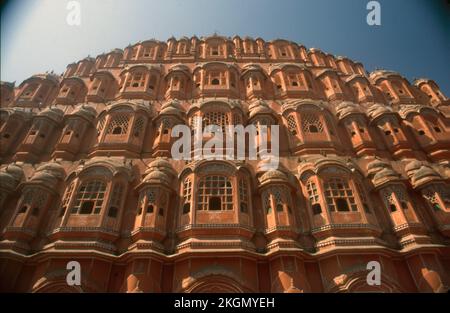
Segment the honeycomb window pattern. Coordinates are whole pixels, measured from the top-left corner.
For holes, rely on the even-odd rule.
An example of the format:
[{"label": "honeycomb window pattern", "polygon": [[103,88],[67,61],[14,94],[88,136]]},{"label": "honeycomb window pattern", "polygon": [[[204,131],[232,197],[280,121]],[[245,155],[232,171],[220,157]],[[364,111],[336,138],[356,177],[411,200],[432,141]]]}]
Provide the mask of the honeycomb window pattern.
[{"label": "honeycomb window pattern", "polygon": [[265,191],[262,196],[262,200],[266,214],[271,214],[272,212],[272,207],[270,201],[270,195],[269,191]]},{"label": "honeycomb window pattern", "polygon": [[297,133],[297,124],[294,116],[293,115],[289,115],[287,119],[288,123],[288,128],[290,133],[295,136]]},{"label": "honeycomb window pattern", "polygon": [[121,114],[113,117],[109,125],[107,132],[107,134],[120,135],[126,134],[128,131],[129,122],[130,118],[128,115]]},{"label": "honeycomb window pattern", "polygon": [[144,125],[145,121],[143,117],[141,116],[136,119],[133,129],[133,134],[135,137],[139,137],[141,133],[142,133],[144,129]]},{"label": "honeycomb window pattern", "polygon": [[101,134],[104,128],[106,120],[107,119],[103,116],[99,121],[97,127],[98,132],[97,133],[98,137]]},{"label": "honeycomb window pattern", "polygon": [[317,114],[313,114],[309,113],[311,114],[304,114],[302,117],[302,128],[304,133],[318,133],[323,132],[323,124],[320,120],[319,116]]}]

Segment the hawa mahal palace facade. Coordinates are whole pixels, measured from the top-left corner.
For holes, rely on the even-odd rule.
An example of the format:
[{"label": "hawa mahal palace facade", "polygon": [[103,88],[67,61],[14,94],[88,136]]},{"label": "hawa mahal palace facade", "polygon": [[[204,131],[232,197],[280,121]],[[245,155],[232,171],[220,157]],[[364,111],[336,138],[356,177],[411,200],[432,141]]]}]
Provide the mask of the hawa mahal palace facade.
[{"label": "hawa mahal palace facade", "polygon": [[[447,292],[450,285],[450,102],[432,79],[418,79],[412,84],[399,73],[383,70],[367,73],[362,64],[281,39],[268,42],[260,39],[215,36],[145,41],[70,64],[62,75],[47,73],[34,75],[19,84],[1,82],[0,160],[0,290],[20,292],[426,292]],[[262,160],[175,160],[171,158],[172,128],[178,124],[192,125],[193,117],[202,117],[204,125],[280,125],[280,165],[267,171]],[[81,286],[68,286],[66,264],[75,260],[81,264]],[[377,261],[381,266],[381,284],[371,286],[366,283],[367,263]],[[256,138],[246,138],[250,145],[260,140],[258,133]]]}]

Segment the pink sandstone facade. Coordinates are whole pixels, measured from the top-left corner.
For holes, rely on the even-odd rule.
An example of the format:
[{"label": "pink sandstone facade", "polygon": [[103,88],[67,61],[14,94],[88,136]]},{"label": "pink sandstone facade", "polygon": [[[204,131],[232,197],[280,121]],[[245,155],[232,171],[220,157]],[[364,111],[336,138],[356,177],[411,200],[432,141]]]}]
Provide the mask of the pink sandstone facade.
[{"label": "pink sandstone facade", "polygon": [[[0,170],[0,290],[23,292],[249,292],[446,292],[450,284],[450,102],[433,80],[420,79],[411,84],[398,73],[381,69],[367,74],[362,64],[283,40],[265,41],[260,39],[215,36],[171,39],[166,42],[150,40],[70,64],[61,77],[50,73],[34,75],[17,85],[1,82]],[[194,116],[202,116],[206,124],[280,125],[280,168],[266,171],[262,161],[181,161],[171,159],[171,129],[178,124],[190,125]],[[81,265],[81,286],[66,285],[66,263],[77,260]],[[368,286],[366,264],[372,260],[381,263],[381,285]]]}]

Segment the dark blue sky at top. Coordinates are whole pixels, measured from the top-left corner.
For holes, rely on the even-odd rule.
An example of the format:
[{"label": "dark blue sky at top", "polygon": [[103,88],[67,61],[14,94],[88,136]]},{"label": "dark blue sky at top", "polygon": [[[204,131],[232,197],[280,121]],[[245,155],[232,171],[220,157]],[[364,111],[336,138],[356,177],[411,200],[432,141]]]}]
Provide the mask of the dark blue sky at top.
[{"label": "dark blue sky at top", "polygon": [[214,33],[227,36],[235,35],[257,37],[267,40],[283,38],[300,43],[309,48],[315,47],[336,55],[342,55],[363,63],[368,71],[380,68],[398,71],[411,81],[415,78],[426,77],[434,79],[446,95],[450,97],[450,9],[447,0],[379,0],[381,7],[381,26],[369,26],[366,22],[368,0],[316,0],[312,1],[276,0],[162,0],[158,1],[130,0],[79,0],[81,7],[81,26],[70,26],[66,24],[67,9],[65,0],[18,0],[9,2],[1,8],[1,80],[20,82],[34,73],[52,70],[61,74],[67,64],[89,55],[93,56],[115,48],[123,48],[130,43],[152,38],[166,40],[172,35],[176,37],[197,35],[202,36]]}]

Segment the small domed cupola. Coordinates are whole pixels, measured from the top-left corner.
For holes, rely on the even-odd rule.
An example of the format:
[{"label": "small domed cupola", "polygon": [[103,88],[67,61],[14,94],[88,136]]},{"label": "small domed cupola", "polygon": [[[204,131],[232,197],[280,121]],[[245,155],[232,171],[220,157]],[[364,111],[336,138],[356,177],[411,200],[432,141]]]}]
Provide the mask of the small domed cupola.
[{"label": "small domed cupola", "polygon": [[0,169],[0,212],[1,212],[7,197],[15,191],[19,184],[24,178],[24,172],[21,166],[14,163],[12,163]]},{"label": "small domed cupola", "polygon": [[53,153],[53,158],[62,158],[70,160],[74,158],[77,153],[83,148],[82,144],[86,137],[90,129],[94,128],[94,122],[97,115],[96,110],[92,107],[82,104],[77,107],[69,114],[65,115],[64,120],[64,127],[60,137],[55,147],[55,151]]},{"label": "small domed cupola", "polygon": [[[51,206],[59,197],[59,189],[66,175],[64,168],[58,163],[54,162],[50,162],[39,166],[29,180],[21,184],[19,187],[21,189],[22,195],[17,204],[17,206],[9,223],[5,230],[4,237],[10,241],[10,247],[15,250],[24,252],[29,250],[28,242],[36,237],[43,221],[48,220],[47,212]],[[18,176],[20,173],[20,169],[14,168],[13,170]]]},{"label": "small domed cupola", "polygon": [[162,249],[161,244],[166,235],[166,231],[168,220],[168,216],[174,216],[170,209],[176,204],[172,201],[174,198],[174,191],[172,183],[176,175],[175,171],[167,160],[163,158],[158,158],[149,164],[141,183],[135,188],[139,193],[139,198],[132,237],[135,241],[144,240],[154,242],[155,247],[160,250]]},{"label": "small domed cupola", "polygon": [[52,146],[51,143],[58,134],[58,130],[62,124],[64,112],[56,107],[49,107],[39,113],[34,119],[31,127],[15,156],[16,160],[21,161],[37,161],[42,154],[49,152],[48,149]]}]

